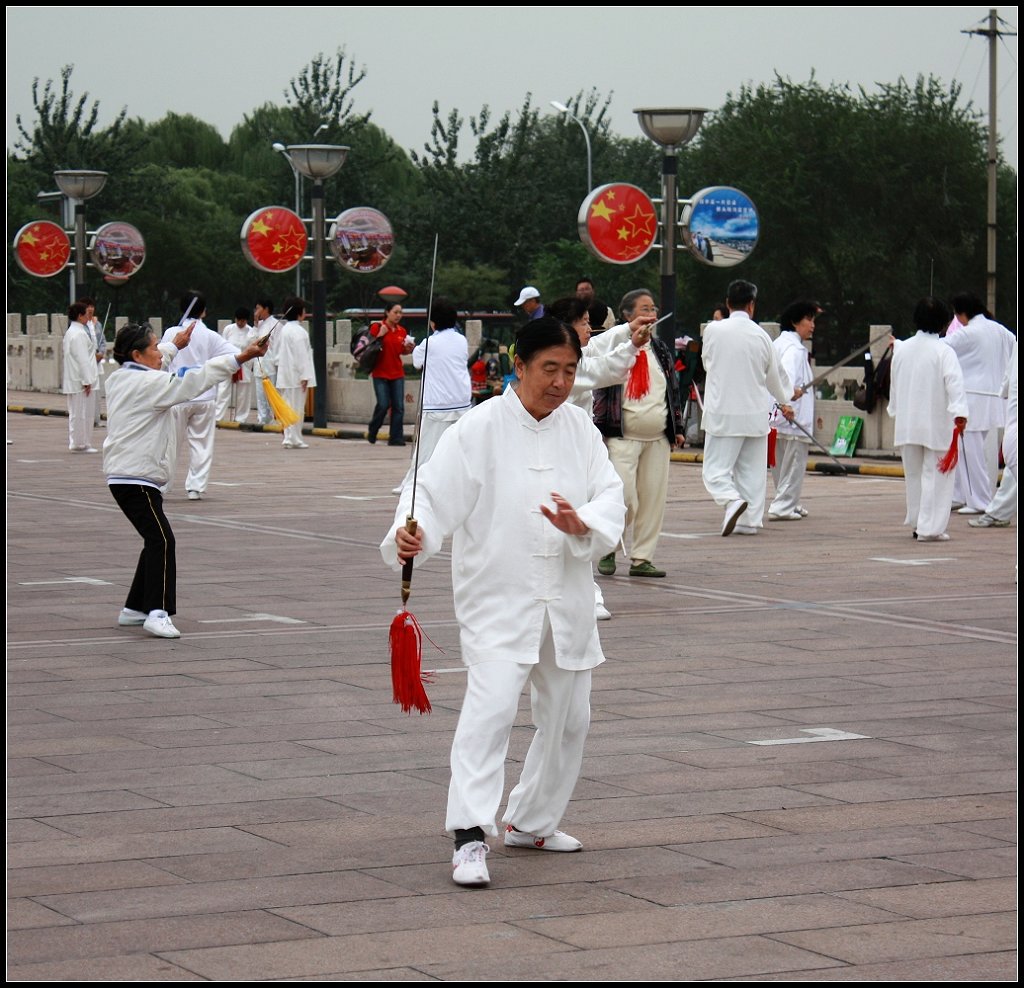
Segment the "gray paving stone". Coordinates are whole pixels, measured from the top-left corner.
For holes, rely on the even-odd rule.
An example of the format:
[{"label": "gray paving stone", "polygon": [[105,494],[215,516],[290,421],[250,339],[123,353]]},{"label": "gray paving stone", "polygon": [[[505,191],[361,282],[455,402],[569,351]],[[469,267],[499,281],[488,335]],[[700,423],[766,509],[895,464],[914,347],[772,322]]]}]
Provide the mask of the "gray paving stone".
[{"label": "gray paving stone", "polygon": [[[278,436],[219,431],[212,487],[198,504],[172,488],[165,502],[179,541],[179,640],[167,643],[115,625],[139,547],[92,463],[62,452],[62,419],[11,415],[8,467],[8,811],[10,978],[25,980],[893,980],[1006,979],[1016,957],[1008,913],[1015,906],[1016,604],[1014,540],[991,540],[952,519],[953,539],[939,554],[910,542],[902,528],[902,481],[808,475],[805,490],[813,515],[798,527],[768,526],[758,539],[720,539],[719,516],[693,464],[673,463],[664,530],[701,540],[662,539],[665,581],[601,580],[614,619],[599,627],[609,661],[596,670],[584,771],[562,825],[586,843],[578,856],[507,850],[492,840],[490,889],[472,891],[451,884],[451,843],[443,833],[449,750],[465,680],[451,601],[449,552],[417,573],[411,607],[446,654],[425,650],[424,667],[440,668],[431,717],[403,717],[392,704],[386,635],[399,598],[396,577],[381,566],[377,544],[395,509],[389,490],[407,468],[406,452],[313,437],[302,458],[281,453]],[[510,744],[507,786],[514,784],[532,733],[526,696]],[[866,740],[791,743],[805,727],[867,734]],[[91,576],[107,584],[26,583]],[[55,450],[34,464],[17,447]],[[252,620],[258,612],[302,623]]]}]

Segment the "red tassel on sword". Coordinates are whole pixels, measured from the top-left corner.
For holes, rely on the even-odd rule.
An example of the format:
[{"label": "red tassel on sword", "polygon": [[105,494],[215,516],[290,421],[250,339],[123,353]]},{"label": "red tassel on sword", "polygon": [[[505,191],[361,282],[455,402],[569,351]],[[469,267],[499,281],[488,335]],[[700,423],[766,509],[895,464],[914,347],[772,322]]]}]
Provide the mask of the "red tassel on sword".
[{"label": "red tassel on sword", "polygon": [[966,420],[962,420],[958,418],[954,427],[951,443],[947,451],[938,462],[938,470],[940,473],[947,474],[956,467],[959,458],[958,443],[962,435]]},{"label": "red tassel on sword", "polygon": [[650,372],[647,351],[641,350],[637,353],[635,362],[631,368],[625,389],[625,396],[631,400],[639,400],[648,394],[650,390]]},{"label": "red tassel on sword", "polygon": [[[423,684],[431,681],[429,675],[421,671],[422,647],[422,631],[416,619],[406,607],[411,591],[413,559],[409,558],[403,565],[402,576],[402,607],[397,613],[391,624],[389,639],[390,643],[393,701],[401,706],[403,712],[410,713],[414,707],[421,714],[431,712],[431,705]],[[411,535],[416,533],[417,521],[409,516],[405,528]]]}]

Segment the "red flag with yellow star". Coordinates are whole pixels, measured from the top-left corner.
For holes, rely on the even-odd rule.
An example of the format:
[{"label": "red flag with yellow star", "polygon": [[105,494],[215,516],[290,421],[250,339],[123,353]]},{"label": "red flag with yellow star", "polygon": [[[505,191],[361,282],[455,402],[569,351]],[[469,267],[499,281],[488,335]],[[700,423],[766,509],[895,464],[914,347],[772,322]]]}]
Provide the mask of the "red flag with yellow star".
[{"label": "red flag with yellow star", "polygon": [[66,267],[71,253],[71,245],[67,233],[58,225],[50,221],[37,221],[28,224],[20,229],[14,240],[15,258],[22,270],[31,275],[39,277],[50,277],[59,273]]},{"label": "red flag with yellow star", "polygon": [[243,252],[252,265],[264,271],[275,273],[291,270],[299,264],[305,255],[308,240],[305,225],[296,213],[284,207],[273,206],[262,208],[252,213],[243,224],[241,231],[241,241]]},{"label": "red flag with yellow star", "polygon": [[658,231],[658,217],[652,201],[640,188],[626,183],[612,183],[597,188],[583,201],[578,216],[578,224],[581,240],[599,259],[620,264],[634,263],[644,257],[653,246]]}]

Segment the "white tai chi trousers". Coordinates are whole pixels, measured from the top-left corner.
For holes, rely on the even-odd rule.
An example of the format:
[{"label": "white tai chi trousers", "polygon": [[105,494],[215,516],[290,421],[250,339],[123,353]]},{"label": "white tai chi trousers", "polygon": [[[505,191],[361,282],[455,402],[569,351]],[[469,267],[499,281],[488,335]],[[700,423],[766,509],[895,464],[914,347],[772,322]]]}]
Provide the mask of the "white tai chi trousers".
[{"label": "white tai chi trousers", "polygon": [[966,431],[963,435],[963,442],[959,451],[960,455],[955,470],[955,482],[952,491],[952,501],[960,503],[979,512],[984,512],[993,495],[998,468],[998,428],[982,431]]},{"label": "white tai chi trousers", "polygon": [[297,445],[303,443],[302,428],[306,405],[306,389],[300,388],[282,388],[280,393],[285,402],[299,415],[299,420],[296,424],[286,427],[283,431],[283,445]]},{"label": "white tai chi trousers", "polygon": [[625,524],[626,530],[631,530],[629,553],[632,560],[653,561],[664,518],[667,494],[671,448],[666,437],[662,436],[654,440],[646,441],[613,437],[606,440],[609,459],[623,483],[623,496],[627,511]]},{"label": "white tai chi trousers", "polygon": [[762,528],[766,497],[767,477],[767,435],[755,436],[718,436],[707,434],[705,438],[702,473],[703,484],[718,506],[727,507],[731,501],[742,500],[747,502],[748,507],[738,520],[739,524]]},{"label": "white tai chi trousers", "polygon": [[532,714],[536,730],[517,785],[510,794],[503,822],[523,832],[546,837],[556,832],[577,781],[590,720],[591,670],[567,671],[556,666],[550,628],[546,630],[539,661],[536,665],[496,661],[468,665],[468,684],[451,751],[451,773],[446,822],[447,831],[479,827],[492,836],[499,834],[495,822],[504,787],[504,764],[523,686],[530,683]]},{"label": "white tai chi trousers", "polygon": [[94,425],[95,410],[98,399],[96,388],[92,387],[90,395],[86,395],[84,391],[67,394],[69,439],[69,450],[82,450],[92,447],[92,432]]},{"label": "white tai chi trousers", "polygon": [[1017,510],[1017,482],[1013,471],[1008,468],[1004,470],[1002,480],[987,507],[985,513],[1001,521],[1010,521]]},{"label": "white tai chi trousers", "polygon": [[776,452],[776,465],[771,469],[776,491],[775,496],[768,509],[769,514],[791,515],[801,504],[802,487],[806,473],[810,444],[794,436],[782,435],[777,434]]},{"label": "white tai chi trousers", "polygon": [[938,464],[944,452],[917,445],[908,444],[901,447],[901,455],[904,468],[907,508],[907,513],[904,524],[912,527],[919,536],[930,537],[946,533],[951,511],[954,471],[944,474],[938,471]]},{"label": "white tai chi trousers", "polygon": [[246,381],[236,382],[232,380],[219,382],[216,401],[216,417],[218,421],[227,420],[229,411],[232,413],[231,420],[242,423],[247,421],[251,409],[252,397],[252,381]]},{"label": "white tai chi trousers", "polygon": [[[178,428],[178,443],[179,449],[187,444],[189,467],[185,484],[186,491],[206,492],[212,467],[216,425],[215,400],[205,400],[176,405],[173,410]],[[173,475],[168,480],[167,489],[172,488]]]}]

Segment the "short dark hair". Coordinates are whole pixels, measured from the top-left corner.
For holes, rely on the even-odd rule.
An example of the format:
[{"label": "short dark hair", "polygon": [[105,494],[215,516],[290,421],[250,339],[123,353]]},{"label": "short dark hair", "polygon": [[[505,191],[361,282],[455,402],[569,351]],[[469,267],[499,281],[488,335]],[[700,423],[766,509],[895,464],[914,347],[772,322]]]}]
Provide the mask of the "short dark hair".
[{"label": "short dark hair", "polygon": [[589,310],[588,304],[576,296],[568,296],[556,300],[546,306],[546,313],[570,325],[582,318]]},{"label": "short dark hair", "polygon": [[731,312],[744,309],[757,298],[757,287],[753,283],[741,279],[737,279],[730,283],[727,290],[726,301]]},{"label": "short dark hair", "polygon": [[592,279],[589,275],[582,275],[576,279],[576,286],[582,283],[588,283],[593,289],[594,283]]},{"label": "short dark hair", "polygon": [[436,329],[445,329],[454,327],[458,320],[458,313],[455,305],[446,298],[441,297],[434,299],[431,306],[429,318],[431,322],[435,324]]},{"label": "short dark hair", "polygon": [[156,335],[155,331],[147,321],[142,323],[130,323],[123,326],[118,331],[115,338],[113,355],[117,363],[121,365],[132,359],[132,354],[137,350],[144,350]]},{"label": "short dark hair", "polygon": [[88,305],[83,301],[79,300],[70,305],[68,311],[68,319],[73,322],[78,320],[87,313]]},{"label": "short dark hair", "polygon": [[82,296],[77,299],[78,302],[80,302],[86,306],[92,306],[95,308],[96,304],[95,299],[91,297],[86,296]]},{"label": "short dark hair", "polygon": [[308,305],[305,300],[297,296],[290,296],[285,299],[282,314],[286,320],[297,320],[301,315],[303,311],[308,311]]},{"label": "short dark hair", "polygon": [[269,312],[273,313],[273,303],[272,299],[268,297],[256,299],[255,305],[265,308]]},{"label": "short dark hair", "polygon": [[190,290],[182,295],[179,302],[180,308],[180,312],[183,314],[191,309],[190,315],[197,318],[202,316],[206,311],[206,300],[202,294],[194,290]]},{"label": "short dark hair", "polygon": [[786,306],[780,317],[780,326],[782,330],[793,330],[797,323],[808,317],[816,317],[821,307],[815,302],[807,300],[797,300]]},{"label": "short dark hair", "polygon": [[721,313],[724,319],[729,317],[729,310],[726,303],[719,303],[712,309],[712,318],[717,313]]},{"label": "short dark hair", "polygon": [[579,339],[574,330],[559,319],[552,316],[546,316],[527,323],[518,333],[515,342],[515,354],[524,364],[529,362],[538,352],[555,347],[567,345],[573,349],[578,360],[582,358],[582,350]]},{"label": "short dark hair", "polygon": [[915,327],[927,333],[938,334],[947,328],[952,318],[951,308],[941,300],[932,296],[928,296],[919,300],[914,309],[913,318]]},{"label": "short dark hair", "polygon": [[953,296],[951,300],[952,307],[954,314],[964,314],[970,319],[980,314],[984,314],[986,310],[984,305],[980,298],[973,293],[967,292],[962,292]]},{"label": "short dark hair", "polygon": [[239,307],[235,309],[234,320],[243,319],[247,322],[249,322],[251,318],[251,313],[249,309],[245,307]]},{"label": "short dark hair", "polygon": [[389,313],[396,307],[402,306],[402,302],[399,300],[389,300],[384,303],[384,310],[383,310],[385,314]]},{"label": "short dark hair", "polygon": [[622,297],[619,307],[621,316],[628,321],[628,316],[634,311],[637,301],[644,296],[648,296],[654,299],[653,292],[645,288],[630,290]]}]

